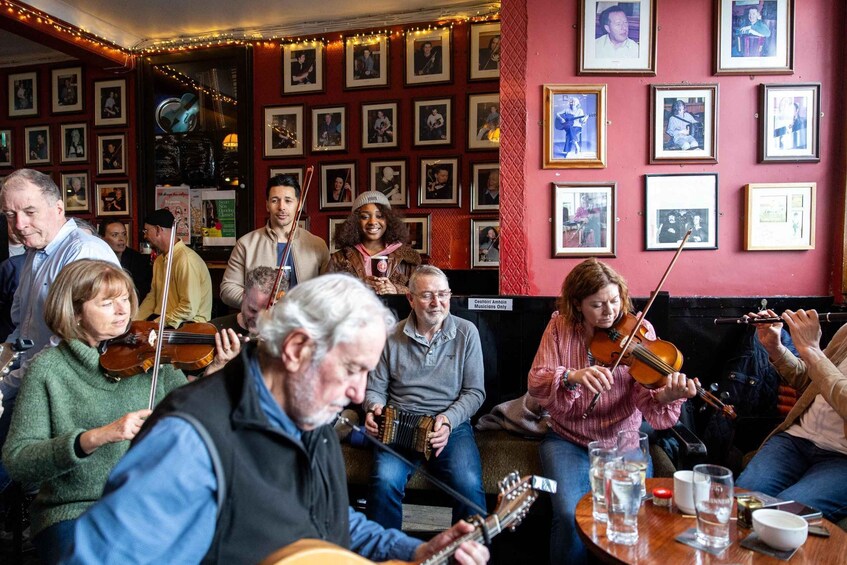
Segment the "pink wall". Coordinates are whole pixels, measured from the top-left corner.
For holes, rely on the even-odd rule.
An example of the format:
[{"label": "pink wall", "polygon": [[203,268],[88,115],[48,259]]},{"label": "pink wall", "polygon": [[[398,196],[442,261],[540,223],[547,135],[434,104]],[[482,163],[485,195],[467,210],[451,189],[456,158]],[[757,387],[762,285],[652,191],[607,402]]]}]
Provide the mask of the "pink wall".
[{"label": "pink wall", "polygon": [[[840,292],[841,239],[844,202],[843,135],[835,124],[844,124],[843,97],[836,91],[842,86],[843,50],[836,38],[843,36],[844,4],[827,0],[803,0],[797,8],[794,75],[713,76],[714,1],[710,0],[658,1],[657,77],[577,76],[577,27],[579,15],[578,0],[506,0],[504,8],[504,45],[508,47],[507,17],[525,10],[527,20],[525,78],[526,134],[521,215],[501,212],[504,234],[529,242],[524,252],[502,254],[502,269],[523,272],[523,276],[501,278],[501,293],[522,292],[511,280],[528,280],[529,295],[557,295],[563,278],[580,259],[551,259],[551,182],[618,182],[617,214],[618,218],[617,256],[607,261],[627,277],[634,295],[645,296],[657,284],[672,256],[673,251],[644,251],[644,174],[714,172],[719,174],[718,250],[684,251],[664,288],[675,296],[827,295]],[[710,165],[649,165],[649,84],[682,83],[719,83],[718,163]],[[608,83],[608,167],[604,169],[542,170],[542,84],[547,84]],[[759,83],[822,82],[821,162],[816,164],[757,164],[757,120]],[[817,183],[816,250],[786,252],[743,252],[744,185],[753,182],[786,182],[813,181]],[[509,109],[504,97],[504,124]],[[524,3],[516,11],[513,2]]]}]

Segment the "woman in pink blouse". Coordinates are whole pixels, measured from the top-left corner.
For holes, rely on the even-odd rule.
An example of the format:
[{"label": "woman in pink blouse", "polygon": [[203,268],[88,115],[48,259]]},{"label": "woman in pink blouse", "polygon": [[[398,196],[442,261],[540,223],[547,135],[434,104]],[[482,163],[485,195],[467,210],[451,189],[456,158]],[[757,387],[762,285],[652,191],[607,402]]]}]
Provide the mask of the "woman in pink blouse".
[{"label": "woman in pink blouse", "polygon": [[[596,364],[588,349],[595,331],[611,327],[620,315],[628,313],[631,307],[627,285],[624,279],[609,266],[592,258],[581,263],[570,272],[563,283],[557,307],[544,333],[529,374],[528,391],[549,413],[551,429],[540,446],[540,455],[545,475],[559,482],[553,500],[553,524],[551,536],[551,563],[579,563],[587,561],[586,551],[574,528],[574,512],[578,500],[590,490],[587,445],[591,440],[614,439],[621,430],[638,430],[643,417],[656,429],[669,428],[678,420],[682,404],[697,393],[695,381],[678,372],[668,375],[665,385],[658,389],[650,390],[640,385],[629,375],[628,367],[622,365],[613,372]],[[587,418],[582,417],[596,392],[602,393],[595,408]],[[652,326],[644,321],[648,338],[656,339]]]}]

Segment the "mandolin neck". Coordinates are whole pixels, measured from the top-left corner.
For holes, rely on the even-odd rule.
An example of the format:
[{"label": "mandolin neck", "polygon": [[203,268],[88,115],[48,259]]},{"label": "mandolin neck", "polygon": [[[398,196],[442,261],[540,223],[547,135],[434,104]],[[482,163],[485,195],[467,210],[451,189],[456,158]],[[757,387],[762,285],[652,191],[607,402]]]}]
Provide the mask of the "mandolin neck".
[{"label": "mandolin neck", "polygon": [[[467,541],[473,541],[485,543],[485,537],[478,526],[474,531],[463,536],[449,544],[425,560],[421,562],[421,565],[445,565],[449,563],[452,556],[461,544]],[[499,534],[512,521],[507,516],[502,524],[497,514],[493,514],[484,520],[490,539]]]}]

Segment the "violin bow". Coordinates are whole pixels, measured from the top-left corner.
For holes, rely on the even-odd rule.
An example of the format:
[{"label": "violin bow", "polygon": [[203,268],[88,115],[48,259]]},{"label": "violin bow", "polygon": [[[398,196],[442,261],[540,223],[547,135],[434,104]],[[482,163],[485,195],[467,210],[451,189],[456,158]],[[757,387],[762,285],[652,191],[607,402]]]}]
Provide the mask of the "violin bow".
[{"label": "violin bow", "polygon": [[[681,240],[678,248],[657,286],[652,292],[650,298],[642,311],[638,316],[635,324],[629,335],[625,338],[620,355],[616,358],[610,370],[611,373],[616,370],[626,354],[627,350],[632,342],[634,337],[642,326],[644,320],[647,314],[675,264],[682,251],[685,244],[692,233],[690,228]],[[586,419],[594,409],[601,395],[601,392],[596,392],[590,404],[583,414],[581,419]]]},{"label": "violin bow", "polygon": [[175,218],[172,226],[170,235],[168,256],[166,261],[165,282],[162,294],[162,305],[156,340],[153,368],[150,393],[148,405],[148,409],[152,410],[155,404],[155,399],[159,373],[164,334],[164,330],[166,323],[166,313],[173,259],[173,254],[177,229],[180,221]]},{"label": "violin bow", "polygon": [[277,275],[273,287],[273,291],[269,298],[266,309],[272,308],[278,299],[281,284],[285,266],[291,253],[297,228],[301,217],[303,207],[310,187],[314,172],[314,165],[309,165],[306,170],[300,200],[293,224],[289,233],[288,243],[278,266]]}]

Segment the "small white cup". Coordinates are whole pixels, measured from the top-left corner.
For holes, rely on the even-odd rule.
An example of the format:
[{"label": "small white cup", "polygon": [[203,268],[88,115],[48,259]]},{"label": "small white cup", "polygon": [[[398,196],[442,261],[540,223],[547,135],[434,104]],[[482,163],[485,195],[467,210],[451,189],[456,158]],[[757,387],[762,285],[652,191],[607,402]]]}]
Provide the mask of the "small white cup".
[{"label": "small white cup", "polygon": [[787,551],[798,548],[806,541],[808,533],[808,524],[805,519],[785,511],[770,509],[759,509],[753,512],[752,518],[754,530],[765,544],[778,550]]},{"label": "small white cup", "polygon": [[674,488],[673,497],[675,505],[683,512],[687,514],[694,514],[696,513],[693,495],[694,491],[693,482],[693,471],[689,470],[682,470],[674,472]]}]

